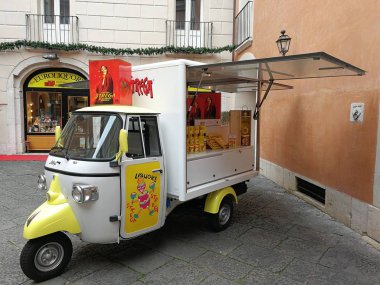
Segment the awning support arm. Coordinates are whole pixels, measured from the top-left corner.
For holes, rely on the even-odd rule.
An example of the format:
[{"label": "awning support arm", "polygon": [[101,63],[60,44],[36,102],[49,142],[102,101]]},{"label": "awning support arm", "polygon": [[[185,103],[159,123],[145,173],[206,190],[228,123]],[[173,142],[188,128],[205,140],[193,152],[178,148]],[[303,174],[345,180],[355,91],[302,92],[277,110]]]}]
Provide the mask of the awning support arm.
[{"label": "awning support arm", "polygon": [[263,97],[261,101],[259,102],[257,102],[253,116],[253,119],[256,120],[258,119],[259,115],[260,109],[270,90],[272,85],[273,85],[274,79],[270,79],[269,82],[268,88],[267,88]]},{"label": "awning support arm", "polygon": [[[268,64],[269,63],[265,63],[265,65],[267,69],[269,76],[270,79],[269,80],[268,88],[267,88],[263,97],[261,101],[256,104],[254,113],[253,118],[255,120],[257,120],[259,116],[260,109],[264,101],[269,93],[270,90],[274,82],[274,79],[270,68]],[[258,77],[261,78],[261,77],[262,76]],[[259,83],[262,84],[262,82]]]}]

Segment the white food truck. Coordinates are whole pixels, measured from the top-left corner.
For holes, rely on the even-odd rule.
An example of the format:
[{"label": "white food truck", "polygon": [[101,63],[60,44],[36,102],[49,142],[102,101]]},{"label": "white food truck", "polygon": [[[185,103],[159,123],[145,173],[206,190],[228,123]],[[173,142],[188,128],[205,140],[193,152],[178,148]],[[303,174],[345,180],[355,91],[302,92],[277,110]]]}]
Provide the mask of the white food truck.
[{"label": "white food truck", "polygon": [[[259,131],[257,121],[260,107],[270,90],[293,88],[277,81],[304,78],[363,75],[364,71],[324,53],[309,54],[206,65],[184,60],[178,60],[133,67],[132,78],[151,78],[154,93],[150,96],[133,94],[133,106],[111,105],[102,105],[84,108],[74,112],[61,134],[57,131],[56,144],[50,152],[45,165],[45,174],[39,177],[38,188],[47,190],[46,201],[29,216],[24,227],[24,236],[28,241],[22,251],[20,258],[21,268],[28,277],[39,282],[60,275],[72,257],[72,242],[65,233],[77,235],[84,241],[94,243],[115,243],[151,232],[162,227],[168,214],[179,204],[197,198],[204,202],[204,211],[209,215],[213,229],[220,231],[229,225],[234,206],[237,202],[237,195],[246,192],[245,182],[257,175],[259,167],[258,140]],[[201,88],[235,93],[232,97],[238,110],[229,112],[229,119],[222,124],[220,117],[215,119],[195,119],[192,127],[188,125],[188,119]],[[194,89],[189,108],[189,87]]]}]

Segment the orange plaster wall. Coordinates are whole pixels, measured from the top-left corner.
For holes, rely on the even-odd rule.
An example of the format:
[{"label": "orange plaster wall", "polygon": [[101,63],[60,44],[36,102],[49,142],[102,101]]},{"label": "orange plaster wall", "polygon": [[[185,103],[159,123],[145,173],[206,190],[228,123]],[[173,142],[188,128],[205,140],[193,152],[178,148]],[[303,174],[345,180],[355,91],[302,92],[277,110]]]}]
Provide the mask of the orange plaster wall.
[{"label": "orange plaster wall", "polygon": [[[283,28],[292,39],[289,55],[319,51],[323,51],[368,71],[364,77],[350,77],[300,80],[287,83],[294,86],[294,91],[272,91],[263,105],[261,113],[261,157],[283,167],[368,203],[372,203],[376,152],[379,105],[380,69],[380,25],[377,25],[380,13],[380,1],[366,0],[359,1],[355,0],[338,1],[328,0],[317,1],[311,0],[255,0],[253,46],[245,50],[253,53],[256,58],[279,56],[275,42]],[[350,123],[349,118],[350,104],[360,102],[365,104],[364,123]],[[236,58],[241,57],[243,53],[239,53]]]}]

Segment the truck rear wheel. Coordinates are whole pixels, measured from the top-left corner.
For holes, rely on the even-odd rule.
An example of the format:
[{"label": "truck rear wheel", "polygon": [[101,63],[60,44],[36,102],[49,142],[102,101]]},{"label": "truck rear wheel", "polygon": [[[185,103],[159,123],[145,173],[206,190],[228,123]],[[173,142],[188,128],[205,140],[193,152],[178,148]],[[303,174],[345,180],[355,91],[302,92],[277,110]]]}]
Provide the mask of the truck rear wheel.
[{"label": "truck rear wheel", "polygon": [[25,275],[31,279],[38,282],[50,279],[61,274],[70,260],[73,250],[71,241],[63,232],[58,232],[49,235],[34,239],[28,241],[21,252],[20,259],[20,265]]},{"label": "truck rear wheel", "polygon": [[231,198],[227,197],[225,197],[222,201],[220,205],[218,213],[214,214],[210,214],[210,225],[211,229],[217,232],[221,231],[227,228],[231,222],[232,217],[233,213],[233,202]]}]

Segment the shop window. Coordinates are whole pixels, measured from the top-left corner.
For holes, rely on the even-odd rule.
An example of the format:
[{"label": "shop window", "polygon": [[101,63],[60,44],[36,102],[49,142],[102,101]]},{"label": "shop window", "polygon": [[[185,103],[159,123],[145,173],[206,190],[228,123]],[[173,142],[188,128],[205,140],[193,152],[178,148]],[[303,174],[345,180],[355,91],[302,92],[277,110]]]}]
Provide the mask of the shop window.
[{"label": "shop window", "polygon": [[27,118],[27,133],[54,133],[56,126],[62,126],[62,97],[61,93],[57,92],[26,92]]}]

